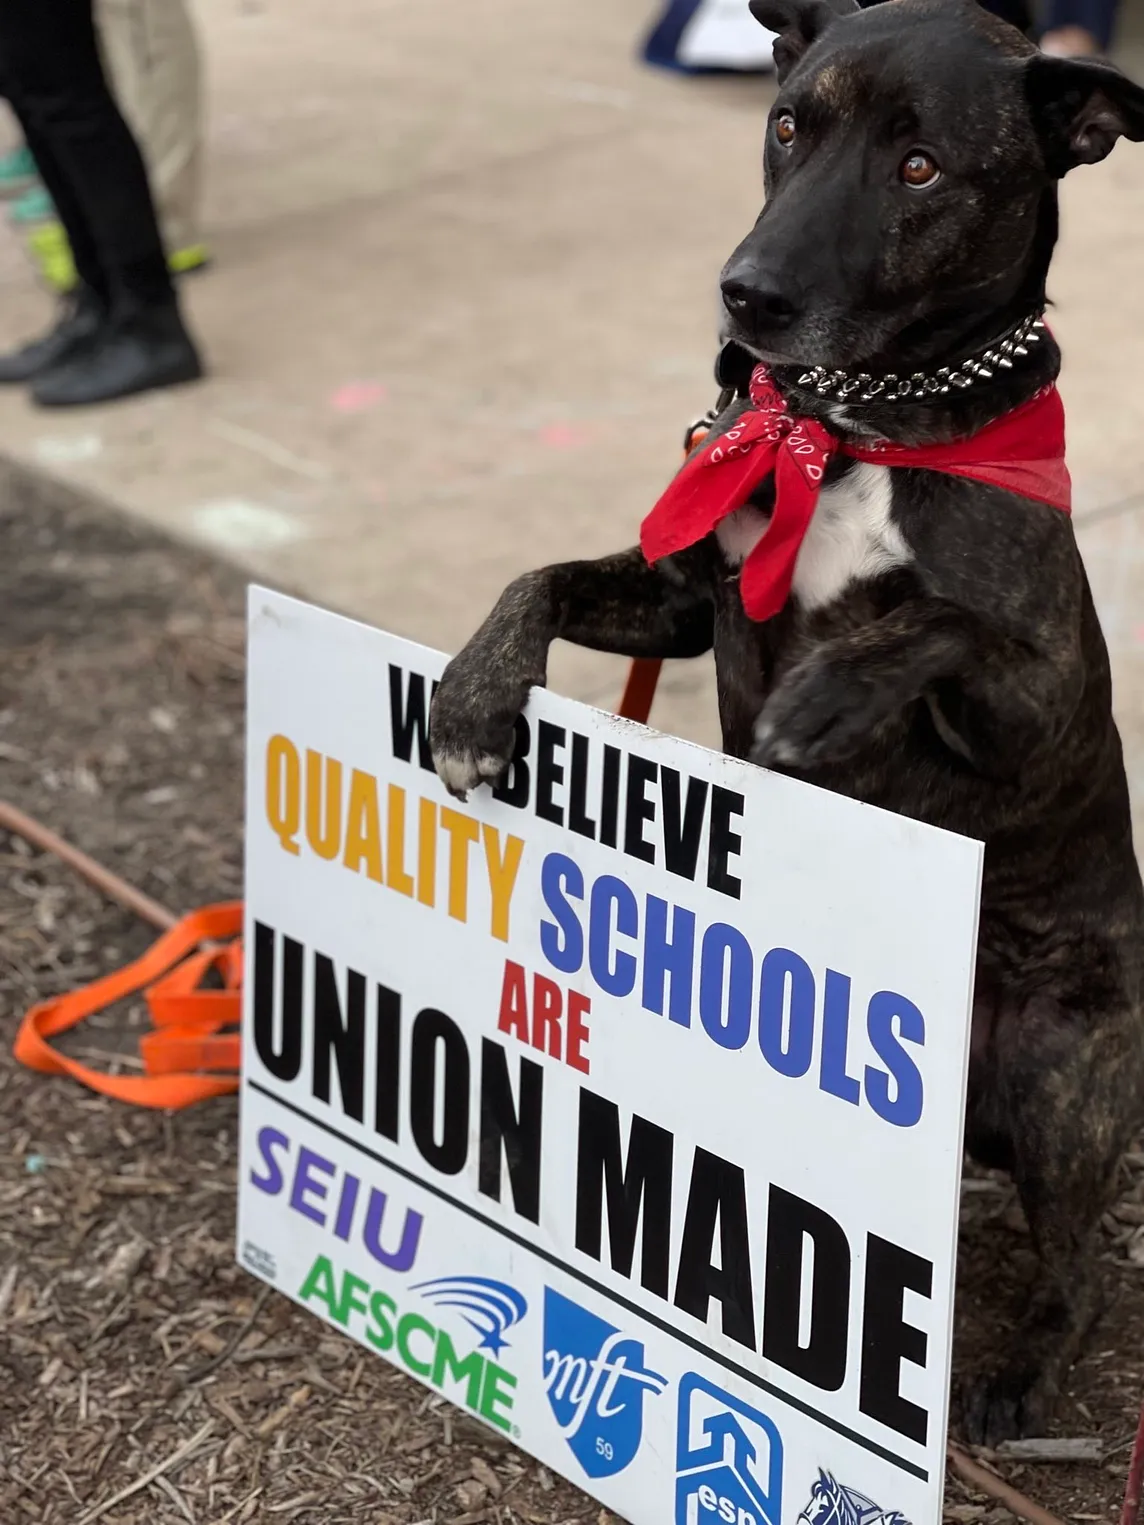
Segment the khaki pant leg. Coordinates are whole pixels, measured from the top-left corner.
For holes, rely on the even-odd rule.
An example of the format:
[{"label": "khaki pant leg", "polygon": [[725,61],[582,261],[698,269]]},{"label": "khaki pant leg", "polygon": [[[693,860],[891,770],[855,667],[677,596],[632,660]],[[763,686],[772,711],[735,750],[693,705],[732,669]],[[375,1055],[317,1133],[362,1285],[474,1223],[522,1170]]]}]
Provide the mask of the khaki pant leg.
[{"label": "khaki pant leg", "polygon": [[197,38],[185,0],[95,0],[95,16],[109,79],[120,108],[137,138],[146,163],[166,248],[171,253],[189,248],[200,241],[201,69]]}]

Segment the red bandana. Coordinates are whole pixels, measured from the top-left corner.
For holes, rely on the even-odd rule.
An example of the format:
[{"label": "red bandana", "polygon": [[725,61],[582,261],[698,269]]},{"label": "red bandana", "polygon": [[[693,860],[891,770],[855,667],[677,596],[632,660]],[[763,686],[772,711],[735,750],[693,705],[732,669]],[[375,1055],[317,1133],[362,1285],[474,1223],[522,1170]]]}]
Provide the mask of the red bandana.
[{"label": "red bandana", "polygon": [[733,428],[690,457],[641,525],[641,548],[649,564],[692,545],[709,535],[723,518],[745,504],[754,489],[773,471],[775,479],[775,508],[763,536],[745,560],[739,581],[744,609],[751,619],[762,622],[779,612],[788,599],[799,551],[812,517],[828,463],[835,452],[877,465],[922,468],[970,478],[1071,512],[1071,483],[1065,462],[1064,411],[1056,386],[1047,386],[1031,400],[969,438],[948,444],[910,447],[882,440],[865,447],[841,442],[818,421],[792,416],[766,365],[758,365],[750,382],[751,407],[743,412]]}]

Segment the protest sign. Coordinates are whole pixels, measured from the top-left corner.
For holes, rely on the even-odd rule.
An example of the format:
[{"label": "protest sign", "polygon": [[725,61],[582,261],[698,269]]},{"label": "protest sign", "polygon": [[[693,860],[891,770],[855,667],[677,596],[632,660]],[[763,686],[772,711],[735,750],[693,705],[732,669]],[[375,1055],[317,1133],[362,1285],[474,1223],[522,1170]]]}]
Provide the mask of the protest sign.
[{"label": "protest sign", "polygon": [[445,658],[392,636],[255,587],[250,602],[245,1001],[238,1248],[242,1264],[320,1317],[512,1440],[636,1525],[940,1525],[963,1113],[981,864],[981,846],[538,691],[518,724],[516,761],[500,788],[453,800],[433,773],[427,738],[428,700]]}]

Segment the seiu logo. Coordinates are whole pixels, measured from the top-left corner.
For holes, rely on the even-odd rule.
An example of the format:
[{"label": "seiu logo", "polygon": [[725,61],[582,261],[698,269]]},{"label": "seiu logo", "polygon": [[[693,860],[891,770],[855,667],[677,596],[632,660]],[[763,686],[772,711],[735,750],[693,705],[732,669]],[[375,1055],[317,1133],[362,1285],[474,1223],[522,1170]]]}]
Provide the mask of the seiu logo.
[{"label": "seiu logo", "polygon": [[676,1525],[779,1525],[782,1499],[783,1448],[778,1428],[764,1414],[692,1372],[680,1381],[677,1432]]},{"label": "seiu logo", "polygon": [[550,1288],[545,1289],[544,1319],[544,1377],[549,1403],[560,1430],[586,1474],[593,1478],[613,1475],[628,1466],[638,1451],[642,1435],[644,1396],[661,1394],[666,1386],[666,1378],[645,1368],[643,1344]]}]

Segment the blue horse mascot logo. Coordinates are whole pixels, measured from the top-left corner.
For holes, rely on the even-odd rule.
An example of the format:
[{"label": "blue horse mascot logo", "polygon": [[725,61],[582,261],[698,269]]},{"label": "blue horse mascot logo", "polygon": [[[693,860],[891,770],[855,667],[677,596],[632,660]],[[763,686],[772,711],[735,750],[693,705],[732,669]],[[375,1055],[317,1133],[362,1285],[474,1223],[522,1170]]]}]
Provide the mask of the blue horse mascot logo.
[{"label": "blue horse mascot logo", "polygon": [[912,1525],[900,1511],[883,1509],[867,1497],[837,1482],[831,1474],[820,1470],[810,1501],[799,1515],[797,1525]]}]

